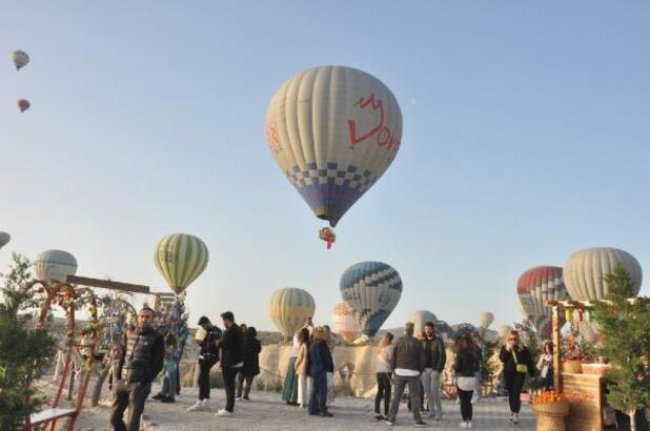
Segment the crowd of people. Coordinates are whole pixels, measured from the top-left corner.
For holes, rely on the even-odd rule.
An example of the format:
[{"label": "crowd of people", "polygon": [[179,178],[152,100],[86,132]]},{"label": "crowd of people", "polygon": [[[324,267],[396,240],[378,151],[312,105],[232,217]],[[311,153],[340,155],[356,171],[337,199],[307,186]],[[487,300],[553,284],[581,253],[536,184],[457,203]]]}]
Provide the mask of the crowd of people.
[{"label": "crowd of people", "polygon": [[[413,323],[406,322],[403,336],[396,339],[392,333],[386,333],[378,344],[375,357],[377,389],[374,406],[375,418],[391,426],[395,424],[404,392],[408,388],[408,406],[417,428],[427,426],[422,414],[435,421],[443,419],[441,396],[441,377],[447,361],[445,345],[433,322],[426,322],[422,336],[415,337]],[[178,392],[178,362],[176,340],[171,336],[164,337],[152,327],[153,309],[144,306],[138,313],[137,328],[126,335],[123,357],[114,365],[113,405],[111,423],[115,431],[136,431],[140,429],[140,419],[154,379],[163,370],[162,391],[151,398],[164,403],[173,403]],[[211,390],[210,371],[219,362],[226,396],[226,405],[215,413],[218,417],[233,416],[236,400],[249,400],[253,378],[260,373],[259,357],[261,346],[255,328],[237,324],[233,312],[227,311],[221,314],[223,329],[214,324],[205,315],[200,318],[195,341],[200,349],[198,357],[198,400],[186,410],[190,412],[208,410]],[[333,416],[328,407],[333,402],[334,342],[329,326],[314,326],[311,319],[294,335],[282,395],[283,402],[306,409],[308,414],[323,417]],[[538,368],[546,389],[552,388],[552,348],[546,344],[535,367],[530,352],[520,342],[518,332],[512,331],[499,352],[510,409],[509,421],[517,425],[521,406],[520,395],[527,375],[533,376]],[[464,334],[457,338],[452,369],[460,406],[461,428],[472,428],[473,412],[472,403],[477,401],[476,392],[480,393],[479,371],[482,352],[472,334]],[[125,423],[124,414],[128,406],[128,415]]]}]

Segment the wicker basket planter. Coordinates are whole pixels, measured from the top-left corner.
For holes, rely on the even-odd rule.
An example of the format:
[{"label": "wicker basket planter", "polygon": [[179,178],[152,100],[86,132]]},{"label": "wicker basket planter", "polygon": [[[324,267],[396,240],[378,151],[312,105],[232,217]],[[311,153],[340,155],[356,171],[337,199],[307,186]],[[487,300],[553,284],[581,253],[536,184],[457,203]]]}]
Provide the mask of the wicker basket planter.
[{"label": "wicker basket planter", "polygon": [[565,418],[569,413],[569,403],[566,401],[557,401],[533,405],[533,410],[537,417],[537,431],[566,431],[565,422]]},{"label": "wicker basket planter", "polygon": [[563,362],[562,367],[563,371],[568,373],[581,374],[582,372],[582,365],[580,361],[578,360],[570,360]]}]

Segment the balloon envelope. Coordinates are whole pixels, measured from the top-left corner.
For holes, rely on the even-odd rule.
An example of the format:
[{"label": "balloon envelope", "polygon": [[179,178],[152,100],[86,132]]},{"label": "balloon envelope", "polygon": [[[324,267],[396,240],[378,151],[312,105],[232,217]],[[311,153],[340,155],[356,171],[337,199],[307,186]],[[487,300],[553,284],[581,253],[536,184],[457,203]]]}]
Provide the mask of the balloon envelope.
[{"label": "balloon envelope", "polygon": [[625,251],[614,248],[591,248],[578,251],[567,260],[564,270],[564,278],[567,290],[573,300],[597,300],[602,299],[607,295],[608,289],[605,280],[605,276],[613,271],[618,264],[622,264],[628,273],[635,290],[635,296],[640,291],[642,280],[642,270],[640,264],[633,256]]},{"label": "balloon envelope", "polygon": [[10,242],[11,236],[6,232],[0,232],[0,249]]},{"label": "balloon envelope", "polygon": [[19,108],[21,112],[23,112],[30,108],[31,105],[29,101],[25,99],[20,99],[19,101],[18,99],[17,105]]},{"label": "balloon envelope", "polygon": [[402,291],[402,281],[398,272],[389,265],[381,262],[368,261],[355,264],[348,268],[341,277],[340,288],[343,300],[349,304],[354,310],[357,321],[364,335],[372,338],[377,332],[393,310],[398,302]]},{"label": "balloon envelope", "polygon": [[27,53],[23,51],[19,50],[14,50],[11,55],[11,58],[16,67],[16,70],[20,70],[23,67],[29,63],[29,57]]},{"label": "balloon envelope", "polygon": [[417,310],[410,315],[408,321],[414,323],[414,337],[421,337],[424,333],[424,327],[427,322],[431,322],[435,324],[438,320],[434,314],[429,311],[423,310]]},{"label": "balloon envelope", "polygon": [[355,316],[354,311],[345,301],[335,306],[332,312],[332,319],[335,330],[338,332],[341,339],[347,343],[353,342],[360,334],[360,329]]},{"label": "balloon envelope", "polygon": [[34,262],[34,273],[37,280],[49,282],[66,282],[68,275],[75,275],[78,267],[77,262],[74,256],[68,252],[61,250],[47,250],[38,255]]},{"label": "balloon envelope", "polygon": [[497,333],[499,337],[499,338],[503,339],[507,337],[513,329],[512,326],[508,325],[502,325],[497,329]]},{"label": "balloon envelope", "polygon": [[333,228],[346,212],[381,176],[393,161],[399,148],[402,134],[402,115],[398,104],[393,94],[381,81],[369,74],[353,68],[338,66],[323,66],[304,71],[287,80],[271,99],[267,112],[266,124],[267,142],[272,154],[283,173],[298,191],[317,217],[326,220]]},{"label": "balloon envelope", "polygon": [[156,247],[154,254],[154,261],[159,271],[171,289],[177,294],[182,293],[207,267],[209,256],[207,247],[201,239],[192,235],[180,233],[175,233],[166,236],[160,240]]},{"label": "balloon envelope", "polygon": [[493,313],[489,312],[482,312],[479,316],[479,321],[482,327],[486,328],[490,326],[493,322],[494,321],[494,317]]},{"label": "balloon envelope", "polygon": [[311,294],[303,289],[295,288],[283,288],[273,292],[268,300],[267,307],[268,312],[271,319],[285,337],[292,337],[294,333],[304,326],[308,318],[313,318],[315,310],[315,303]]},{"label": "balloon envelope", "polygon": [[533,324],[536,319],[543,317],[550,317],[551,311],[551,307],[547,306],[546,302],[550,300],[567,300],[569,297],[563,278],[563,270],[561,267],[547,266],[539,266],[530,269],[523,273],[520,277],[517,284],[517,290],[518,296],[526,315],[532,316]]}]

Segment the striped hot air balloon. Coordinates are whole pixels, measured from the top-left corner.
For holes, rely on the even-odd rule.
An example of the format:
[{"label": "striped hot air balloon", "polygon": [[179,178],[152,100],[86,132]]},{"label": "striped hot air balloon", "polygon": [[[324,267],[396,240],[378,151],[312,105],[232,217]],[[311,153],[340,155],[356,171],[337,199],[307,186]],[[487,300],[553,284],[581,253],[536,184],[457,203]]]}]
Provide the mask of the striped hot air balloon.
[{"label": "striped hot air balloon", "polygon": [[282,333],[286,340],[293,336],[296,331],[303,327],[309,318],[313,318],[315,310],[315,302],[311,294],[303,289],[295,288],[283,288],[273,292],[270,297],[267,304],[267,308],[269,315],[274,323]]},{"label": "striped hot air balloon", "polygon": [[11,238],[10,234],[9,233],[0,231],[0,249],[10,242]]},{"label": "striped hot air balloon", "polygon": [[605,276],[613,271],[618,264],[622,264],[631,279],[636,296],[640,290],[642,282],[642,270],[638,261],[628,252],[614,248],[591,248],[578,251],[567,260],[564,270],[564,278],[567,289],[572,299],[577,300],[592,301],[602,299],[607,295],[608,289],[605,280]]},{"label": "striped hot air balloon", "polygon": [[33,264],[35,277],[38,280],[49,282],[57,282],[61,283],[66,282],[68,275],[75,275],[78,267],[77,262],[74,256],[68,252],[61,250],[47,250],[38,255]]},{"label": "striped hot air balloon", "polygon": [[345,301],[336,305],[332,311],[332,317],[333,325],[342,340],[347,343],[352,343],[360,334],[360,329],[355,316],[354,311]]},{"label": "striped hot air balloon", "polygon": [[318,218],[327,220],[333,228],[346,212],[381,176],[393,161],[400,146],[402,131],[402,115],[398,104],[393,94],[381,81],[369,74],[353,68],[338,66],[323,66],[304,71],[287,80],[275,94],[269,103],[266,120],[267,143],[278,165]]},{"label": "striped hot air balloon", "polygon": [[517,291],[520,302],[526,314],[532,318],[533,322],[537,321],[542,322],[542,317],[550,318],[551,308],[545,304],[550,300],[565,300],[569,298],[563,279],[563,270],[561,267],[549,266],[539,266],[531,268],[522,274],[517,283]]},{"label": "striped hot air balloon", "polygon": [[421,337],[424,333],[424,327],[427,322],[431,322],[435,324],[438,320],[436,316],[432,312],[424,310],[418,310],[409,315],[408,321],[414,323],[414,337]]},{"label": "striped hot air balloon", "polygon": [[177,295],[183,292],[207,267],[209,256],[207,247],[203,241],[197,237],[192,235],[180,233],[176,233],[166,236],[160,240],[156,247],[154,254],[154,259],[156,266],[168,285]]},{"label": "striped hot air balloon", "polygon": [[402,290],[402,281],[398,272],[388,264],[370,261],[355,264],[348,268],[341,277],[340,288],[343,300],[353,308],[359,325],[363,334],[370,338],[375,335],[398,303]]}]

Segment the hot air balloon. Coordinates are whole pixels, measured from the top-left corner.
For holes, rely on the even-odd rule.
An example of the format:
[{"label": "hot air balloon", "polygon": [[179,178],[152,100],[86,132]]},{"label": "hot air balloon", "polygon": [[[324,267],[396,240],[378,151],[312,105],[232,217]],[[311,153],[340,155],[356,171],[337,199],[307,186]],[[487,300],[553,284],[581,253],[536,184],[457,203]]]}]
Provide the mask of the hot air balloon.
[{"label": "hot air balloon", "polygon": [[274,323],[282,333],[286,340],[293,336],[295,332],[304,326],[308,318],[313,318],[315,310],[315,303],[311,294],[303,289],[295,288],[283,288],[273,292],[270,297],[267,306],[268,313]]},{"label": "hot air balloon", "polygon": [[481,325],[481,327],[486,328],[487,328],[491,325],[494,320],[494,316],[493,313],[489,312],[482,312],[479,316],[479,321]]},{"label": "hot air balloon", "polygon": [[271,99],[267,112],[266,125],[267,143],[274,158],[282,171],[297,190],[318,218],[328,221],[333,228],[349,209],[384,173],[395,157],[400,146],[402,131],[402,118],[399,106],[393,94],[381,81],[369,74],[353,68],[338,66],[324,66],[306,70],[294,76],[284,83]]},{"label": "hot air balloon", "polygon": [[502,325],[498,328],[497,333],[500,339],[504,339],[510,334],[513,329],[512,326],[508,325]]},{"label": "hot air balloon", "polygon": [[424,327],[427,322],[431,322],[435,324],[438,320],[436,316],[432,313],[428,311],[424,310],[419,310],[414,312],[409,316],[408,321],[414,323],[414,337],[421,337],[424,333]]},{"label": "hot air balloon", "polygon": [[0,230],[0,249],[10,242],[11,236],[6,232],[1,232]]},{"label": "hot air balloon", "polygon": [[360,334],[360,329],[355,316],[354,311],[345,301],[335,306],[332,312],[332,319],[335,330],[338,332],[341,339],[348,344],[353,342]]},{"label": "hot air balloon", "polygon": [[564,270],[564,277],[566,288],[573,300],[593,301],[602,299],[606,296],[608,291],[605,276],[613,271],[617,264],[622,264],[628,273],[635,290],[635,296],[640,291],[642,280],[642,270],[637,260],[630,254],[622,250],[614,248],[592,248],[577,251],[566,262]]},{"label": "hot air balloon", "polygon": [[26,52],[19,50],[14,50],[11,55],[11,59],[15,65],[17,71],[28,64],[30,59],[28,54]]},{"label": "hot air balloon", "polygon": [[37,280],[49,282],[66,282],[68,275],[75,275],[78,267],[77,262],[74,256],[68,252],[61,250],[47,250],[38,255],[33,264],[35,277]]},{"label": "hot air balloon", "polygon": [[443,339],[446,341],[451,338],[453,334],[453,330],[451,326],[446,322],[441,320],[437,320],[439,321],[435,322],[435,326],[437,334],[442,335]]},{"label": "hot air balloon", "polygon": [[178,295],[182,293],[207,267],[209,255],[207,247],[203,241],[197,237],[192,235],[180,233],[175,233],[164,237],[157,244],[154,254],[154,259],[156,266],[170,288]]},{"label": "hot air balloon", "polygon": [[395,307],[401,295],[402,289],[402,281],[398,272],[389,265],[381,262],[368,261],[355,264],[348,268],[341,277],[340,288],[343,300],[354,309],[357,320],[362,332],[366,337],[371,338],[376,334]]},{"label": "hot air balloon", "polygon": [[[563,268],[552,266],[540,266],[531,268],[522,274],[519,279],[517,285],[517,290],[520,302],[525,312],[531,319],[533,324],[538,332],[546,338],[550,337],[550,327],[551,309],[546,303],[550,300],[560,301],[570,299],[563,278]],[[560,316],[560,327],[564,324],[563,316]]]},{"label": "hot air balloon", "polygon": [[22,113],[23,112],[30,108],[31,105],[29,101],[25,99],[19,99],[17,103],[17,105]]}]

